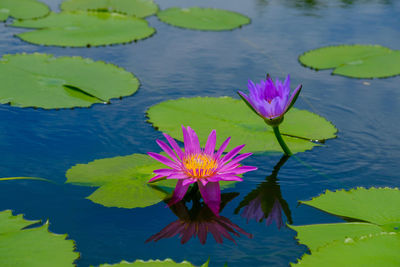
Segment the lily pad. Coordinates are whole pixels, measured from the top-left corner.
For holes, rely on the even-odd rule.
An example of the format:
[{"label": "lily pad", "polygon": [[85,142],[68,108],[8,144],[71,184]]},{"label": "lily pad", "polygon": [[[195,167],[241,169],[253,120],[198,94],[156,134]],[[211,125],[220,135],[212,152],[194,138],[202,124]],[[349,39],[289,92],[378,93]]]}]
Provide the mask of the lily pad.
[{"label": "lily pad", "polygon": [[158,6],[151,0],[66,0],[61,5],[61,9],[64,11],[74,11],[78,10],[93,11],[102,11],[115,12],[137,17],[141,18],[149,16],[155,14],[158,10]]},{"label": "lily pad", "polygon": [[[167,259],[162,261],[160,260],[151,260],[145,261],[141,260],[137,260],[134,262],[130,263],[126,261],[123,261],[119,263],[110,265],[111,264],[103,264],[98,267],[130,267],[128,266],[137,267],[142,267],[140,266],[150,267],[194,267],[194,265],[187,261],[184,261],[180,263],[177,263],[171,259]],[[203,267],[208,267],[208,261],[202,265],[200,266]]]},{"label": "lily pad", "polygon": [[142,39],[149,37],[155,32],[154,28],[148,26],[148,22],[142,19],[117,13],[76,11],[70,12],[52,13],[45,18],[32,20],[15,21],[11,26],[38,29],[33,31],[17,34],[17,36],[23,40],[34,44],[78,47],[108,45],[125,43]]},{"label": "lily pad", "polygon": [[173,7],[158,12],[157,15],[160,20],[168,24],[175,26],[189,29],[211,31],[216,31],[231,30],[242,26],[250,23],[250,19],[244,15],[234,12],[220,9],[206,8],[195,7],[189,8],[181,8]]},{"label": "lily pad", "polygon": [[[193,98],[184,98],[166,101],[158,104],[149,108],[147,112],[150,122],[159,130],[166,133],[179,140],[183,140],[181,129],[181,125],[189,126],[195,130],[199,137],[201,143],[204,145],[208,136],[212,129],[216,129],[218,138],[217,145],[220,145],[224,140],[230,136],[232,137],[227,151],[239,145],[246,144],[242,152],[282,151],[276,139],[272,129],[263,120],[253,114],[243,101],[234,99],[227,97],[216,98],[206,97],[197,97]],[[331,123],[322,117],[308,111],[292,108],[285,116],[284,122],[281,124],[280,128],[283,138],[293,153],[306,151],[319,144],[309,140],[323,140],[335,137],[337,130]]]},{"label": "lily pad", "polygon": [[342,223],[320,224],[297,226],[288,225],[298,233],[296,237],[301,245],[303,244],[309,247],[312,252],[332,242],[337,240],[342,241],[348,238],[355,238],[371,234],[377,234],[383,232],[382,228],[376,225],[368,223],[360,223],[357,222],[353,223]]},{"label": "lily pad", "polygon": [[311,254],[305,254],[301,260],[296,264],[291,264],[291,266],[310,266],[314,267],[321,266],[361,266],[365,267],[380,266],[391,267],[400,266],[400,254],[398,253],[400,248],[400,239],[399,234],[393,233],[379,233],[381,234],[364,236],[356,240],[350,239],[333,242],[319,249]]},{"label": "lily pad", "polygon": [[1,104],[9,104],[20,107],[37,107],[47,109],[81,107],[88,107],[95,103],[103,103],[108,101],[113,98],[131,95],[136,92],[139,86],[139,82],[133,74],[113,65],[98,61],[76,57],[62,57],[56,58],[51,55],[34,53],[36,54],[29,54],[4,55],[0,61],[0,78],[1,82],[0,99]]},{"label": "lily pad", "polygon": [[328,190],[323,194],[309,201],[302,201],[301,203],[317,208],[329,213],[348,218],[357,219],[379,225],[383,225],[397,223],[400,225],[400,211],[398,208],[400,205],[400,190],[396,188],[372,188],[368,189],[364,188],[358,188],[347,191],[341,190],[333,192]]},{"label": "lily pad", "polygon": [[[400,214],[397,208],[400,203],[400,190],[388,188],[358,188],[347,191],[341,190],[334,192],[329,191],[309,201],[301,202],[303,203],[333,214],[344,217],[346,220],[351,221],[360,220],[365,222],[358,222],[327,224],[296,226],[289,226],[293,229],[298,232],[298,237],[299,242],[308,246],[311,251],[311,255],[305,255],[299,263],[309,266],[319,266],[323,260],[335,266],[342,264],[346,266],[394,266],[398,265],[400,261],[400,257],[393,257],[392,250],[387,248],[394,246],[397,251],[400,249]],[[337,255],[341,255],[339,260],[334,259]],[[368,261],[364,261],[366,257],[371,257]],[[373,240],[365,243],[367,238]],[[345,253],[342,251],[352,251]],[[368,249],[371,253],[366,252]]]},{"label": "lily pad", "polygon": [[79,257],[79,253],[74,252],[75,243],[71,240],[66,240],[67,235],[60,235],[49,232],[47,223],[38,227],[23,229],[26,227],[36,225],[40,221],[28,221],[23,219],[22,215],[14,216],[10,210],[0,212],[0,266],[36,267],[51,266],[74,266],[73,262]]},{"label": "lily pad", "polygon": [[[70,168],[66,173],[67,183],[83,186],[100,187],[87,198],[94,202],[109,207],[132,208],[145,207],[150,206],[162,201],[169,196],[176,184],[176,180],[165,180],[150,184],[146,183],[154,176],[153,170],[163,168],[166,166],[147,155],[141,154],[132,154],[134,155],[123,156],[96,160],[87,164],[78,164]],[[223,182],[220,187],[230,187],[234,182]]]},{"label": "lily pad", "polygon": [[0,0],[0,21],[6,21],[9,16],[13,17],[17,19],[30,19],[42,17],[47,15],[50,11],[47,5],[41,2],[34,0]]},{"label": "lily pad", "polygon": [[317,70],[324,69],[334,68],[333,74],[341,75],[356,78],[381,78],[393,76],[400,74],[400,50],[394,50],[378,45],[342,45],[340,46],[335,46],[325,47],[309,51],[299,57],[299,61],[306,66]]}]

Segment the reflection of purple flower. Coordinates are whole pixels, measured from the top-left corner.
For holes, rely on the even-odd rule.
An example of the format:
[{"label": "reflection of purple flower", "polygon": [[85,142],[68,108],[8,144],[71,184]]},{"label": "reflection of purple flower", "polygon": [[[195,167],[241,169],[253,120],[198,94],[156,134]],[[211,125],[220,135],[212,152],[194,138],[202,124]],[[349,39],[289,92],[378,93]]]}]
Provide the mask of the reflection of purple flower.
[{"label": "reflection of purple flower", "polygon": [[274,220],[279,230],[283,225],[282,214],[281,212],[282,208],[280,203],[278,199],[275,199],[275,201],[271,210],[266,220],[266,224],[269,225],[273,222]]},{"label": "reflection of purple flower", "polygon": [[192,205],[197,207],[193,210],[189,211],[185,205],[183,200],[170,207],[174,212],[179,218],[179,219],[169,224],[158,233],[150,237],[146,242],[153,241],[157,242],[159,240],[165,238],[170,238],[177,235],[181,238],[181,243],[184,244],[192,238],[198,237],[202,245],[206,243],[208,233],[211,233],[217,243],[223,243],[223,238],[226,238],[236,243],[232,236],[241,236],[238,234],[242,234],[252,239],[252,235],[246,232],[227,218],[223,216],[217,216],[206,206],[200,206],[199,202]]},{"label": "reflection of purple flower", "polygon": [[266,81],[262,80],[259,84],[256,84],[250,80],[248,82],[249,96],[240,91],[238,92],[241,97],[252,109],[254,111],[266,121],[266,123],[279,124],[283,118],[283,116],[295,102],[299,94],[302,87],[300,84],[290,96],[290,77],[289,74],[283,83],[276,79],[275,85],[272,79],[268,75]]},{"label": "reflection of purple flower", "polygon": [[265,214],[262,208],[262,204],[261,197],[257,197],[248,203],[248,205],[244,207],[243,211],[241,214],[242,217],[247,219],[247,223],[249,220],[254,219],[258,222],[261,222],[266,216],[266,225],[270,225],[274,220],[279,230],[283,225],[282,214],[281,212],[282,208],[280,203],[278,199],[275,199],[273,206],[269,213]]},{"label": "reflection of purple flower", "polygon": [[148,154],[155,159],[171,168],[154,170],[156,176],[148,181],[151,182],[161,179],[178,179],[172,198],[168,205],[172,205],[180,201],[184,196],[190,185],[197,182],[201,194],[205,202],[216,215],[218,215],[221,198],[220,193],[219,181],[243,181],[238,175],[257,169],[256,167],[248,166],[242,166],[238,163],[253,153],[245,153],[234,158],[245,145],[238,146],[223,156],[222,155],[230,140],[230,137],[224,141],[218,151],[214,154],[216,142],[216,131],[214,130],[210,133],[204,149],[201,148],[196,133],[189,127],[182,127],[185,148],[183,152],[172,137],[164,133],[164,135],[171,147],[162,141],[157,140],[158,144],[170,158],[156,153],[149,152]]},{"label": "reflection of purple flower", "polygon": [[264,213],[261,206],[261,201],[260,197],[258,197],[250,201],[248,205],[244,207],[243,211],[241,215],[243,218],[247,218],[247,222],[248,224],[249,220],[254,219],[258,222],[262,221],[262,220],[264,217]]}]

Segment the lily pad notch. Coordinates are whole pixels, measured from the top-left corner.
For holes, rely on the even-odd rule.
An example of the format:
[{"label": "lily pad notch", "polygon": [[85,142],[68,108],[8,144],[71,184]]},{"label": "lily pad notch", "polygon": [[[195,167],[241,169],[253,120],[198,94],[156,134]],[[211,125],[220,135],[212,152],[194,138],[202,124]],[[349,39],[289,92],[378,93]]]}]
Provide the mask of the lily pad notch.
[{"label": "lily pad notch", "polygon": [[243,26],[251,22],[250,18],[241,14],[231,11],[221,9],[196,7],[184,8],[172,7],[158,12],[157,17],[163,22],[178,27],[187,29],[207,31],[217,31],[232,30]]},{"label": "lily pad notch", "polygon": [[393,50],[389,48],[378,45],[362,45],[357,44],[353,45],[344,45],[324,47],[309,51],[299,56],[299,62],[304,66],[317,70],[334,69],[332,74],[340,75],[353,78],[385,78],[395,76],[400,74],[400,50]]},{"label": "lily pad notch", "polygon": [[35,54],[26,54],[4,55],[0,61],[0,79],[2,82],[0,86],[0,103],[20,107],[30,107],[48,109],[70,108],[77,107],[89,107],[96,103],[108,103],[110,99],[133,95],[138,89],[140,84],[137,78],[131,73],[121,68],[111,64],[100,61],[94,61],[88,58],[74,57],[60,57],[56,58],[52,55],[48,54],[33,53]]}]

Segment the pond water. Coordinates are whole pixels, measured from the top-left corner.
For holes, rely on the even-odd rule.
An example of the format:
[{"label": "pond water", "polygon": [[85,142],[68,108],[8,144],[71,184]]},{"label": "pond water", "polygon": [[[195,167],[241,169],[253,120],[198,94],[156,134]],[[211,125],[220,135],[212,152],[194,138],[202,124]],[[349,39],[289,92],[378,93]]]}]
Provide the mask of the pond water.
[{"label": "pond water", "polygon": [[[203,0],[201,6],[227,9],[245,14],[252,19],[251,24],[232,31],[216,32],[191,31],[166,25],[153,16],[146,19],[158,31],[153,37],[131,44],[89,48],[62,48],[31,45],[20,40],[12,35],[26,30],[0,25],[0,54],[28,52],[43,52],[61,56],[80,56],[113,63],[135,74],[141,82],[141,87],[134,96],[112,100],[110,105],[97,104],[88,109],[59,110],[25,109],[0,104],[0,177],[19,176],[31,176],[49,178],[53,183],[33,181],[10,181],[0,183],[0,210],[12,209],[15,214],[23,213],[27,219],[49,219],[51,232],[68,234],[70,239],[75,240],[77,249],[81,254],[76,266],[85,266],[124,261],[171,258],[177,261],[187,260],[199,266],[210,257],[210,266],[280,266],[287,266],[307,251],[307,247],[298,245],[295,239],[295,232],[286,227],[278,228],[275,223],[267,226],[265,222],[248,221],[233,212],[246,195],[266,180],[281,157],[280,153],[256,155],[245,160],[244,164],[257,166],[258,170],[244,175],[244,181],[223,191],[240,193],[227,204],[221,214],[254,237],[235,237],[236,244],[226,239],[220,245],[209,235],[205,246],[195,238],[182,245],[178,237],[144,243],[147,239],[178,218],[162,202],[151,207],[132,209],[109,208],[96,204],[85,198],[96,189],[65,184],[65,171],[77,163],[87,163],[95,159],[159,150],[155,140],[163,135],[147,122],[146,113],[147,108],[164,100],[195,96],[236,96],[237,89],[246,90],[247,79],[258,81],[265,77],[266,72],[282,79],[290,72],[292,79],[292,87],[302,82],[303,90],[296,107],[314,112],[330,120],[339,129],[338,138],[326,141],[325,145],[292,157],[283,165],[277,177],[283,199],[288,202],[294,225],[341,221],[340,219],[303,205],[298,205],[298,201],[307,200],[329,189],[351,188],[359,186],[398,186],[400,153],[400,102],[399,77],[383,79],[354,79],[331,75],[331,71],[315,71],[301,66],[297,58],[303,52],[323,46],[345,44],[378,44],[394,49],[400,49],[400,3],[396,1],[362,1],[240,0]],[[190,7],[200,4],[196,0],[165,0],[156,2],[162,10],[172,6]],[[53,10],[59,10],[60,0],[45,0]]]}]

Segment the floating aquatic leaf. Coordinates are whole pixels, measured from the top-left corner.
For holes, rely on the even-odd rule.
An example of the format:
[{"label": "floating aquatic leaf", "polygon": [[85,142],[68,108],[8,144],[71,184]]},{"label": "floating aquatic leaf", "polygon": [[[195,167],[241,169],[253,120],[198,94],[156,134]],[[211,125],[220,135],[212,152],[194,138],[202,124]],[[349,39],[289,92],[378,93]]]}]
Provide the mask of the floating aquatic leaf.
[{"label": "floating aquatic leaf", "polygon": [[197,30],[217,31],[228,30],[234,29],[250,23],[250,19],[247,17],[238,13],[220,9],[206,8],[195,7],[189,8],[179,8],[175,7],[173,8],[169,8],[158,12],[157,15],[160,20],[171,25],[179,27]]},{"label": "floating aquatic leaf", "polygon": [[[341,190],[334,192],[329,191],[309,201],[304,201],[303,203],[333,214],[343,217],[350,221],[360,220],[365,222],[359,222],[294,226],[289,226],[293,229],[298,232],[298,238],[300,243],[307,245],[310,249],[312,254],[304,256],[298,263],[307,266],[319,266],[324,260],[333,266],[338,266],[341,264],[347,266],[397,266],[400,262],[400,257],[392,253],[392,245],[397,252],[400,248],[400,240],[399,236],[400,228],[400,213],[397,208],[400,203],[400,190],[388,188],[358,188],[347,191]],[[369,241],[364,241],[367,239],[372,239]]]},{"label": "floating aquatic leaf", "polygon": [[17,19],[31,19],[46,16],[50,11],[47,5],[41,2],[34,0],[0,0],[0,21],[5,21],[9,16],[13,17]]},{"label": "floating aquatic leaf", "polygon": [[[186,261],[180,262],[182,263],[177,263],[171,259],[166,259],[162,261],[160,260],[151,260],[145,261],[141,260],[137,260],[134,262],[130,263],[126,261],[123,261],[119,263],[110,265],[111,264],[103,264],[98,267],[127,267],[132,266],[139,267],[143,266],[156,267],[185,267],[195,267],[190,262]],[[209,260],[207,262],[200,266],[203,267],[208,267]]]},{"label": "floating aquatic leaf", "polygon": [[299,61],[306,66],[316,69],[325,69],[334,68],[333,74],[337,74],[350,77],[359,78],[380,78],[394,76],[400,74],[400,50],[391,50],[391,49],[377,45],[343,45],[337,46],[324,47],[306,52],[299,57]]},{"label": "floating aquatic leaf", "polygon": [[[271,128],[265,124],[263,120],[254,114],[242,101],[226,97],[217,98],[205,97],[197,97],[193,98],[184,98],[166,101],[151,107],[147,112],[151,123],[160,130],[179,140],[183,140],[181,129],[181,125],[189,125],[195,130],[199,137],[201,145],[204,145],[207,137],[211,130],[216,129],[219,140],[217,140],[217,146],[221,145],[221,142],[231,135],[232,139],[226,150],[230,150],[239,145],[246,144],[241,153],[248,152],[281,151],[281,148],[278,143]],[[280,127],[284,139],[293,153],[306,151],[319,144],[308,140],[320,140],[334,138],[337,130],[331,123],[322,117],[308,111],[293,108],[285,115],[285,119]]]},{"label": "floating aquatic leaf", "polygon": [[348,238],[355,238],[371,234],[376,234],[381,232],[384,230],[382,228],[376,225],[368,223],[360,223],[343,223],[321,224],[308,225],[298,226],[294,226],[290,225],[289,227],[296,231],[298,233],[296,238],[298,239],[300,244],[307,245],[312,252],[319,248],[324,246],[332,242],[337,240],[342,241]]},{"label": "floating aquatic leaf", "polygon": [[384,225],[398,222],[400,225],[400,209],[397,208],[400,206],[400,190],[396,188],[372,188],[368,189],[359,187],[361,188],[352,189],[348,191],[340,190],[333,192],[328,190],[323,194],[309,201],[302,201],[301,203],[320,209],[326,212],[340,216],[364,221],[379,225]]},{"label": "floating aquatic leaf", "polygon": [[52,13],[45,18],[32,20],[15,21],[11,26],[38,29],[28,32],[17,34],[17,36],[23,40],[31,43],[45,45],[64,46],[79,47],[118,44],[139,40],[150,36],[155,32],[154,28],[148,27],[148,22],[142,19],[117,13],[75,11],[77,12],[70,12]]},{"label": "floating aquatic leaf", "polygon": [[39,221],[28,221],[23,219],[22,215],[13,216],[10,210],[0,212],[0,266],[36,267],[51,266],[63,267],[66,266],[74,266],[73,262],[78,258],[79,254],[74,251],[74,242],[71,240],[66,240],[66,235],[60,235],[49,232],[47,223],[41,226],[27,229],[23,228],[39,223]]},{"label": "floating aquatic leaf", "polygon": [[[87,164],[79,164],[74,166],[67,171],[66,175],[68,183],[84,186],[100,187],[87,198],[94,202],[109,207],[131,208],[144,207],[156,204],[169,196],[176,184],[176,180],[166,180],[157,182],[149,186],[148,181],[154,176],[153,170],[162,168],[164,165],[158,162],[147,155],[141,154],[133,154],[133,155],[109,158],[96,160]],[[233,185],[232,182],[220,183],[226,187]]]},{"label": "floating aquatic leaf", "polygon": [[305,254],[297,264],[291,264],[291,266],[302,266],[306,267],[311,266],[313,267],[326,266],[380,266],[391,267],[400,266],[400,256],[399,252],[400,248],[400,238],[399,234],[393,233],[381,233],[379,234],[369,235],[356,239],[348,238],[344,240],[333,242],[311,253],[311,255]]},{"label": "floating aquatic leaf", "polygon": [[108,101],[113,98],[131,95],[136,92],[139,86],[139,82],[133,74],[113,65],[98,61],[96,62],[89,59],[85,59],[78,57],[62,57],[56,58],[51,55],[34,53],[36,54],[29,54],[4,55],[0,61],[0,78],[1,82],[0,89],[0,103],[4,104],[9,102],[12,106],[25,107],[38,107],[47,109],[79,107],[88,107],[95,103],[103,103]]},{"label": "floating aquatic leaf", "polygon": [[92,10],[97,11],[101,11],[116,12],[124,14],[141,18],[146,17],[152,15],[156,13],[158,9],[157,5],[151,0],[66,0],[61,5],[61,9],[64,11],[69,11],[84,10],[88,11]]}]

